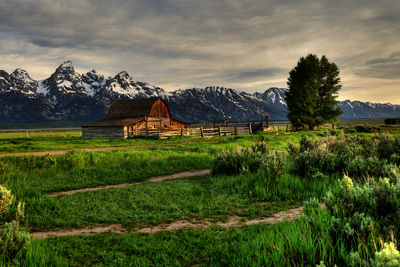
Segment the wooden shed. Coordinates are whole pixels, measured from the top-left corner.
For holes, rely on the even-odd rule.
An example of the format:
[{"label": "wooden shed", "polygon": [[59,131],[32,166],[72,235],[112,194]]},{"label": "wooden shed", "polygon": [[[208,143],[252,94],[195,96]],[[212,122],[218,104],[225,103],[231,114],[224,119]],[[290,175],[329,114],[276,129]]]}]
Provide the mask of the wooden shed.
[{"label": "wooden shed", "polygon": [[190,125],[188,123],[182,122],[171,117],[170,111],[168,105],[159,97],[157,98],[151,98],[127,100],[118,100],[109,107],[106,118],[102,120],[91,122],[82,126],[82,138],[125,138],[136,135],[143,134],[149,135],[162,132],[181,130],[182,133],[186,134]]}]

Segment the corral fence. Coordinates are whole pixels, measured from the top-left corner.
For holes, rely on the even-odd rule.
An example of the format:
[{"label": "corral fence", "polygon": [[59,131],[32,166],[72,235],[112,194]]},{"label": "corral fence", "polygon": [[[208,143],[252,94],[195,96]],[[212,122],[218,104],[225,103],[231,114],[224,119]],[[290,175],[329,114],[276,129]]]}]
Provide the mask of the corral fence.
[{"label": "corral fence", "polygon": [[[205,137],[214,136],[235,135],[250,134],[262,131],[276,132],[277,131],[284,131],[289,132],[293,130],[290,121],[285,120],[259,121],[261,120],[231,121],[226,119],[219,121],[212,121],[196,123],[190,125],[190,128],[176,129],[149,129],[136,129],[128,135],[130,136],[137,135],[145,135],[160,139],[169,137],[180,136],[200,136]],[[374,125],[384,125],[384,119],[371,119],[367,118],[365,119],[343,120],[336,122],[322,125],[321,128],[329,129],[344,128],[350,128],[359,125],[369,126]],[[0,134],[15,133],[23,133],[27,136],[31,136],[30,134],[50,133],[59,132],[60,134],[64,132],[77,132],[81,130],[81,128],[75,128],[48,128],[26,129],[0,129]]]},{"label": "corral fence", "polygon": [[159,139],[168,137],[179,136],[199,136],[203,137],[212,136],[237,135],[244,134],[252,134],[252,128],[250,124],[250,127],[241,127],[237,126],[231,127],[225,127],[219,126],[215,128],[210,128],[196,127],[177,129],[138,129],[128,135],[133,136],[141,135],[152,136]]}]

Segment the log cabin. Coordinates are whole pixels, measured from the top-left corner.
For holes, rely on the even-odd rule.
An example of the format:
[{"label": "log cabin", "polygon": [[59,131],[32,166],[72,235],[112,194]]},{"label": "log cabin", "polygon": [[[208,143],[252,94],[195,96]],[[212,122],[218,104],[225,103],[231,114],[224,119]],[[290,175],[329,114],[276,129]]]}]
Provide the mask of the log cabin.
[{"label": "log cabin", "polygon": [[165,101],[159,97],[157,98],[151,98],[124,100],[118,100],[109,107],[106,118],[102,120],[91,122],[82,126],[82,138],[125,138],[136,135],[143,134],[149,135],[156,133],[181,130],[182,134],[187,134],[190,124],[172,118],[169,108]]}]

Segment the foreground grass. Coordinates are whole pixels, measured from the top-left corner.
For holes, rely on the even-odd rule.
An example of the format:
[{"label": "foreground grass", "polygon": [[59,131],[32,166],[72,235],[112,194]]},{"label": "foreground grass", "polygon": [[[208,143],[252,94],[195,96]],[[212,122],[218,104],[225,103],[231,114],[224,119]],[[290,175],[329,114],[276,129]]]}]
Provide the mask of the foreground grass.
[{"label": "foreground grass", "polygon": [[38,230],[57,228],[83,227],[88,225],[120,223],[129,228],[134,228],[140,226],[161,224],[183,219],[191,220],[195,218],[200,219],[206,218],[216,221],[226,220],[229,215],[237,215],[250,218],[268,216],[278,211],[285,210],[300,205],[300,201],[290,200],[260,204],[247,197],[243,197],[238,194],[227,194],[215,189],[210,182],[210,177],[203,177],[158,183],[144,184],[129,187],[90,192],[54,198],[49,197],[30,199],[27,205],[26,215],[32,228]]},{"label": "foreground grass", "polygon": [[155,234],[140,234],[134,233],[122,236],[111,234],[81,237],[64,237],[32,242],[26,250],[18,255],[18,259],[21,266],[66,266],[183,266],[188,266],[196,264],[207,266],[286,266],[290,265],[303,266],[314,266],[322,260],[329,263],[331,246],[326,233],[315,234],[311,232],[306,220],[301,219],[294,222],[286,222],[273,225],[254,225],[249,227],[226,230],[218,227],[214,227],[203,230],[192,229],[170,232],[166,231]]},{"label": "foreground grass", "polygon": [[[121,223],[129,229],[179,220],[208,219],[215,221],[225,221],[231,214],[251,219],[270,215],[276,212],[298,206],[311,197],[321,198],[332,186],[337,186],[337,177],[318,179],[306,179],[289,174],[290,161],[281,178],[275,181],[261,172],[231,176],[211,176],[140,185],[52,198],[45,195],[49,192],[144,180],[152,176],[168,174],[189,169],[211,168],[216,152],[240,146],[249,146],[256,140],[266,140],[272,150],[285,151],[289,141],[297,144],[302,135],[322,136],[324,132],[311,132],[291,133],[280,132],[243,136],[232,136],[210,139],[181,138],[161,141],[146,139],[117,140],[123,142],[135,142],[147,147],[143,151],[74,152],[55,157],[8,157],[0,160],[6,167],[0,175],[0,182],[12,190],[18,200],[25,202],[26,206],[24,225],[33,230],[40,230],[89,226],[100,224]],[[220,266],[231,265],[262,265],[271,266],[294,265],[308,265],[315,266],[321,259],[331,265],[336,261],[331,254],[332,245],[327,238],[327,233],[311,233],[309,225],[301,219],[295,222],[255,226],[230,230],[214,227],[204,230],[181,230],[173,232],[162,232],[152,235],[133,233],[121,236],[111,234],[85,237],[65,237],[39,241],[35,240],[17,256],[19,266],[115,266],[186,265],[199,264]],[[72,140],[70,144],[73,148],[77,143]],[[98,145],[104,144],[100,139]],[[39,147],[41,142],[33,145]]]},{"label": "foreground grass", "polygon": [[[46,196],[31,198],[26,200],[27,209],[26,214],[28,224],[34,230],[42,230],[58,228],[77,228],[90,225],[121,223],[125,226],[132,229],[137,227],[171,222],[177,220],[210,219],[214,221],[224,221],[231,215],[238,215],[249,219],[269,216],[276,212],[299,206],[308,198],[322,196],[328,189],[330,185],[335,185],[337,180],[333,179],[318,181],[311,181],[288,175],[283,176],[278,182],[272,182],[266,177],[259,173],[258,174],[234,176],[202,177],[137,185],[128,187],[82,193],[54,198]],[[256,188],[266,186],[264,193],[255,195],[253,187],[247,187],[256,180],[263,181],[263,184],[257,184]],[[225,190],[229,183],[235,185],[233,190]]]},{"label": "foreground grass", "polygon": [[153,176],[164,175],[192,169],[196,169],[209,168],[212,164],[212,158],[209,154],[199,153],[164,151],[113,151],[109,152],[72,152],[61,156],[53,157],[13,157],[5,158],[0,160],[4,165],[5,170],[0,176],[0,183],[11,189],[16,196],[22,200],[29,198],[36,197],[49,192],[123,183],[130,182],[141,181]]}]

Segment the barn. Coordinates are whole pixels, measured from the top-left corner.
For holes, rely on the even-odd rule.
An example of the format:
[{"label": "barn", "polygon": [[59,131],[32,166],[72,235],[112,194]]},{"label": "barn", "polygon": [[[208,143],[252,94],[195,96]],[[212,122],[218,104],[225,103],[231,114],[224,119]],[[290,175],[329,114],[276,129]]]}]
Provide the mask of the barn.
[{"label": "barn", "polygon": [[109,107],[106,118],[102,120],[91,122],[82,126],[82,138],[125,138],[136,135],[143,134],[147,134],[148,135],[156,133],[181,130],[180,131],[184,134],[188,133],[189,124],[172,118],[170,112],[168,105],[160,97],[156,98],[135,99],[127,100],[118,100]]}]

